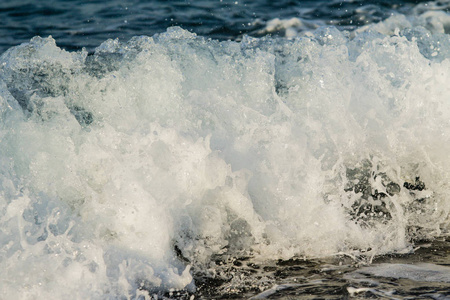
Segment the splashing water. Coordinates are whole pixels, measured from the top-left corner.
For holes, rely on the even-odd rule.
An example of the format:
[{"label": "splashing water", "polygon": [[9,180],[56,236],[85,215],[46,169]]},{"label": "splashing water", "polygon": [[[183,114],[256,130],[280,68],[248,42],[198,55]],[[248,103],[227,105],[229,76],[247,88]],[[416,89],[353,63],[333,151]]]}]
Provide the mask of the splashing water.
[{"label": "splashing water", "polygon": [[449,232],[450,126],[450,85],[450,41],[443,24],[444,14],[429,14],[427,19],[409,20],[399,15],[352,33],[322,26],[308,36],[286,39],[246,37],[240,42],[209,40],[175,27],[152,37],[136,37],[125,43],[108,39],[90,55],[86,51],[68,52],[57,47],[53,38],[33,38],[30,42],[8,50],[0,58],[0,276],[4,298],[35,299],[141,297],[175,289],[196,290],[192,275],[215,276],[216,261],[230,257],[252,257],[256,260],[294,257],[320,257],[342,254],[369,260],[375,255],[410,250],[414,241],[445,235]]}]

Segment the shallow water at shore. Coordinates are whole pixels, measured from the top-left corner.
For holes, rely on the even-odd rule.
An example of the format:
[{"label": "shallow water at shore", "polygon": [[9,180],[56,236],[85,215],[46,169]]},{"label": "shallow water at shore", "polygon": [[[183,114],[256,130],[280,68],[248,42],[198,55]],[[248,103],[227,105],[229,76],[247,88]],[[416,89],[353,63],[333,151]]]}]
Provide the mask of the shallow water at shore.
[{"label": "shallow water at shore", "polygon": [[[180,299],[195,295],[195,299],[346,299],[450,299],[450,239],[441,238],[432,242],[426,242],[418,243],[413,253],[389,255],[384,255],[374,258],[371,264],[345,256],[338,256],[326,259],[304,259],[298,258],[260,263],[255,263],[250,259],[238,259],[228,263],[224,269],[222,280],[205,281],[204,285],[199,285],[197,293],[181,295]],[[203,280],[198,278],[199,283]]]}]

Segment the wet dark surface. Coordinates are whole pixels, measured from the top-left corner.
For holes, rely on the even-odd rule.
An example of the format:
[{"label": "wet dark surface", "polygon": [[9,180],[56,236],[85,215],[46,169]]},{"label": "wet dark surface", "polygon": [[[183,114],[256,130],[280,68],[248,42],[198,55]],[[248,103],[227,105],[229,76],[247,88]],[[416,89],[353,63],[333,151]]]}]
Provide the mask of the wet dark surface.
[{"label": "wet dark surface", "polygon": [[[419,281],[406,278],[395,278],[370,275],[364,272],[366,267],[376,267],[382,264],[393,264],[420,265],[424,263],[442,266],[450,266],[450,239],[443,238],[430,242],[419,242],[414,253],[384,255],[373,259],[371,264],[362,261],[356,261],[346,256],[337,256],[332,258],[307,260],[299,258],[285,261],[281,260],[268,263],[259,264],[250,259],[238,260],[231,260],[221,268],[221,273],[215,279],[203,277],[197,274],[197,291],[194,295],[196,299],[359,299],[450,299],[450,282]],[[174,298],[188,299],[192,294],[177,295],[171,294]]]}]

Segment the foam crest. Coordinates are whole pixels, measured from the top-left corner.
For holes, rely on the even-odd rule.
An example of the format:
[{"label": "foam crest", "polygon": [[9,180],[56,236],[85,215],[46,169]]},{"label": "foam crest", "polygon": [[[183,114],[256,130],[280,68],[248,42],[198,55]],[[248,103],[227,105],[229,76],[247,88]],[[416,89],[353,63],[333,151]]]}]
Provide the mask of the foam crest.
[{"label": "foam crest", "polygon": [[[9,298],[60,298],[70,295],[79,299],[123,295],[133,298],[171,289],[195,290],[192,274],[213,275],[215,261],[235,256],[251,256],[257,259],[289,258],[293,256],[315,257],[339,254],[369,258],[387,252],[408,251],[415,239],[432,238],[449,232],[448,184],[450,175],[448,119],[450,115],[448,101],[450,73],[448,34],[406,24],[405,28],[390,34],[375,26],[353,37],[332,27],[318,28],[311,37],[286,40],[245,38],[241,43],[208,40],[175,27],[153,37],[136,37],[126,43],[108,39],[91,54],[65,51],[57,47],[53,38],[34,38],[28,43],[9,50],[1,57],[0,114],[0,173],[1,199],[0,272],[2,289]],[[391,26],[392,18],[379,26]]]}]

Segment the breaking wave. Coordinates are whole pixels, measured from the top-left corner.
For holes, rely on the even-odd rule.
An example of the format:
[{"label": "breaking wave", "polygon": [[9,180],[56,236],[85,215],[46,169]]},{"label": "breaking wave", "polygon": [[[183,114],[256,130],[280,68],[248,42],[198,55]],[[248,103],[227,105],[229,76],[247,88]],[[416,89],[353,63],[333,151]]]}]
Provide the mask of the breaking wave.
[{"label": "breaking wave", "polygon": [[175,27],[152,37],[136,37],[125,43],[108,39],[93,52],[68,52],[57,47],[54,39],[35,37],[29,42],[8,50],[0,58],[0,273],[2,294],[8,299],[63,298],[147,297],[153,293],[180,289],[195,291],[194,273],[214,277],[216,262],[231,257],[250,257],[259,260],[294,257],[319,257],[342,254],[371,260],[374,255],[411,250],[414,240],[435,238],[449,233],[450,131],[450,40],[446,30],[448,15],[433,12],[424,24],[399,15],[350,33],[322,26],[303,37],[293,35],[291,39],[245,37],[241,42],[209,40]]}]

